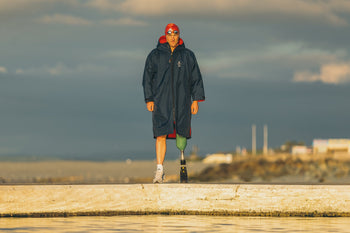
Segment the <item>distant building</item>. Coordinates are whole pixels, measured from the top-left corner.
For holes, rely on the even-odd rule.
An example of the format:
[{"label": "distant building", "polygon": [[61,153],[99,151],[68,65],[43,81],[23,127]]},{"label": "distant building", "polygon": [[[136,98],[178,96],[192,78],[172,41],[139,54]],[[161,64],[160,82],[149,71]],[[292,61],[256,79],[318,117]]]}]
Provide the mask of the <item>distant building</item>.
[{"label": "distant building", "polygon": [[296,146],[292,146],[291,152],[293,155],[308,154],[312,154],[312,149],[309,147],[301,145],[294,145]]},{"label": "distant building", "polygon": [[203,163],[212,164],[210,163],[215,163],[219,164],[224,163],[231,163],[232,161],[232,154],[225,154],[221,153],[219,154],[215,154],[207,155],[206,158],[203,159]]},{"label": "distant building", "polygon": [[323,153],[333,154],[334,153],[350,153],[350,139],[314,139],[313,142],[313,152],[314,154]]}]

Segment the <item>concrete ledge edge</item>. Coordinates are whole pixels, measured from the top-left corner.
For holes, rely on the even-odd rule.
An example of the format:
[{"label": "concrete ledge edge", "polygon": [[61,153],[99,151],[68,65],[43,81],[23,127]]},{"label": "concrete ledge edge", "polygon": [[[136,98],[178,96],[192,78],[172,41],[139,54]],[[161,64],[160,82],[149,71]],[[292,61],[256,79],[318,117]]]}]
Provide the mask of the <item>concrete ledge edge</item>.
[{"label": "concrete ledge edge", "polygon": [[21,218],[34,217],[32,218],[51,217],[67,217],[90,216],[115,216],[138,215],[196,215],[219,216],[236,216],[259,217],[350,217],[350,212],[338,213],[340,212],[281,212],[277,211],[273,212],[242,212],[220,211],[166,211],[161,211],[108,211],[94,212],[96,211],[88,212],[52,212],[32,213],[28,213],[0,214],[0,218],[7,218],[12,217]]},{"label": "concrete ledge edge", "polygon": [[350,185],[253,185],[231,184],[224,185],[216,184],[165,184],[161,185],[147,184],[136,184],[134,185],[77,185],[47,186],[43,185],[37,186],[0,186],[0,217],[60,217],[83,216],[106,216],[129,215],[200,215],[223,216],[264,216],[285,217],[289,216],[298,217],[350,217]]}]

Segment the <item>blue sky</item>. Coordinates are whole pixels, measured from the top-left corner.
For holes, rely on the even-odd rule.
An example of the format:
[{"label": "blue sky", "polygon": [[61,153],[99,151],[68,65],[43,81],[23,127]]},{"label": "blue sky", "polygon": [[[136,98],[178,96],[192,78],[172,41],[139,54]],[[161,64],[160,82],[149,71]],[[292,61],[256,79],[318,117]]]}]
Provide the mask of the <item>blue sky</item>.
[{"label": "blue sky", "polygon": [[[147,111],[144,103],[141,83],[144,64],[147,55],[155,46],[167,23],[173,22],[179,25],[185,45],[195,52],[202,72],[207,98],[192,122],[193,137],[189,142],[188,152],[192,145],[197,145],[202,155],[213,152],[234,150],[238,146],[251,148],[251,124],[257,124],[258,147],[262,146],[263,125],[267,123],[269,130],[269,145],[276,148],[288,140],[303,141],[310,145],[313,138],[349,138],[350,58],[349,54],[350,28],[350,2],[345,0],[308,0],[236,0],[232,1],[186,0],[171,1],[157,0],[85,0],[0,0],[0,127],[0,155],[49,155],[84,158],[103,156],[120,159],[131,158],[154,159],[154,140],[152,136],[151,116]],[[168,158],[178,158],[178,153],[173,142],[169,142]]]}]

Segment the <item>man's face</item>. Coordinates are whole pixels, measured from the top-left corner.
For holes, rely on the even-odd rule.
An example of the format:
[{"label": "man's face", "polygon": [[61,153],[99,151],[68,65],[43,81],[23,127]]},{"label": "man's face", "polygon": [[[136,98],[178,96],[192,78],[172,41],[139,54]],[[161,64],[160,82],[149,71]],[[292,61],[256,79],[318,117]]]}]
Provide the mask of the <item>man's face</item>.
[{"label": "man's face", "polygon": [[166,39],[169,44],[171,48],[175,48],[177,45],[179,41],[179,32],[177,31],[175,31],[171,29],[170,28],[166,35]]}]

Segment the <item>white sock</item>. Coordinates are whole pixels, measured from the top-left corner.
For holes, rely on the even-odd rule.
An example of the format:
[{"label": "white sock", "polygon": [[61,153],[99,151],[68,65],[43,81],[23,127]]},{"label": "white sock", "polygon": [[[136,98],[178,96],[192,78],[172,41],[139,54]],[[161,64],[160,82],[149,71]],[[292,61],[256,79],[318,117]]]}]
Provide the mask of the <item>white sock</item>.
[{"label": "white sock", "polygon": [[163,171],[163,165],[161,164],[157,164],[157,170],[159,170]]}]

